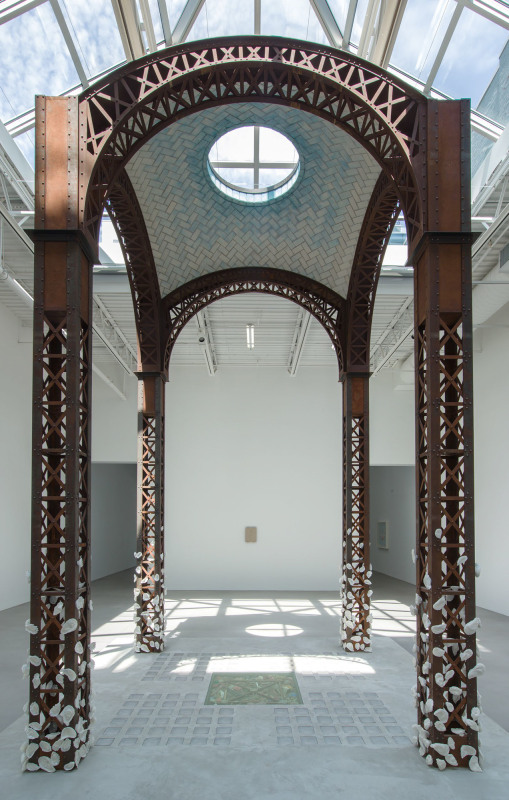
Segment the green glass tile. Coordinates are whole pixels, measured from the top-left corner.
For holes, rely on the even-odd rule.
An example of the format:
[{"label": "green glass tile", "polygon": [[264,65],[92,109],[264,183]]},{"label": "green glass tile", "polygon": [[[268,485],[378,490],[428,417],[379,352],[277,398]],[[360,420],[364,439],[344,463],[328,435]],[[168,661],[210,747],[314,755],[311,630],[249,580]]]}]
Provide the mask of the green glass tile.
[{"label": "green glass tile", "polygon": [[250,704],[273,705],[287,705],[302,704],[302,699],[296,678],[293,673],[213,673],[205,702],[206,705],[246,705]]}]

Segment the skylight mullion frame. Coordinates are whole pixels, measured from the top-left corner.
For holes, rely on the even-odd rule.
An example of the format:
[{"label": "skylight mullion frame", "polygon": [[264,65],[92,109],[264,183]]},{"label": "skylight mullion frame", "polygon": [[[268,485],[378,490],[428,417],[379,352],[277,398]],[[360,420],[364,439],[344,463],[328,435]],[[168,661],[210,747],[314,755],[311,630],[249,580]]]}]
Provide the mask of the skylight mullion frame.
[{"label": "skylight mullion frame", "polygon": [[482,0],[455,0],[455,2],[461,2],[463,6],[475,12],[489,20],[509,30],[509,10],[504,12],[504,6],[498,2],[496,7],[488,6],[487,3]]},{"label": "skylight mullion frame", "polygon": [[[209,163],[215,168],[232,168],[245,169],[243,168],[255,169],[256,163],[254,162],[245,162],[217,161],[209,159]],[[297,161],[289,162],[271,162],[259,161],[258,165],[260,169],[287,169],[294,168],[298,162]]]},{"label": "skylight mullion frame", "polygon": [[158,5],[164,37],[164,41],[167,46],[171,46],[173,42],[171,29],[166,1],[167,0],[158,0]]},{"label": "skylight mullion frame", "polygon": [[181,44],[186,40],[206,0],[188,0],[177,22],[173,31],[173,44]]},{"label": "skylight mullion frame", "polygon": [[261,35],[261,0],[254,0],[254,35]]},{"label": "skylight mullion frame", "polygon": [[324,33],[331,46],[341,48],[343,41],[343,34],[334,15],[331,10],[326,0],[309,0],[310,5],[315,13],[317,18]]},{"label": "skylight mullion frame", "polygon": [[254,158],[253,181],[253,186],[255,190],[259,189],[260,163],[260,126],[253,126],[254,148]]},{"label": "skylight mullion frame", "polygon": [[343,37],[342,44],[342,48],[346,50],[350,50],[350,42],[353,26],[354,21],[357,8],[358,0],[350,0],[347,15]]},{"label": "skylight mullion frame", "polygon": [[157,44],[151,11],[149,5],[148,0],[140,0],[140,7],[144,29],[149,50],[151,53],[157,49]]},{"label": "skylight mullion frame", "polygon": [[433,83],[439,70],[459,21],[463,10],[465,6],[465,0],[456,0],[457,4],[449,23],[434,61],[424,87],[424,93],[429,94],[433,85]]},{"label": "skylight mullion frame", "polygon": [[27,11],[30,11],[47,2],[47,0],[15,0],[4,10],[0,11],[0,25],[10,21],[16,18]]},{"label": "skylight mullion frame", "polygon": [[64,39],[69,54],[80,79],[83,88],[87,88],[90,84],[82,61],[79,55],[70,30],[64,15],[60,0],[49,0],[50,5]]}]

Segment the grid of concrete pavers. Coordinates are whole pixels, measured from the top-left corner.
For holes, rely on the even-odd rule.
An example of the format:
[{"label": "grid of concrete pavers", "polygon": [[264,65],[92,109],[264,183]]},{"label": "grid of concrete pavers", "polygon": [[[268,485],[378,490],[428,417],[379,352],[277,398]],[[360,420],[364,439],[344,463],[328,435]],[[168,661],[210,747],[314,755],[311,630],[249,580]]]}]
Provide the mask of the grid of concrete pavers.
[{"label": "grid of concrete pavers", "polygon": [[[178,682],[185,681],[199,682],[208,679],[212,671],[221,671],[220,662],[225,659],[243,659],[246,654],[230,653],[201,653],[163,652],[154,657],[150,666],[141,679],[145,681],[173,680]],[[316,670],[299,670],[298,680],[313,681],[321,680],[330,681],[338,678],[337,672],[315,671]],[[266,658],[290,657],[292,653],[273,653],[265,655],[257,653],[256,657],[260,659]],[[365,675],[350,675],[346,673],[341,675],[341,680],[365,681]],[[340,661],[342,657],[333,652],[327,652],[319,655],[330,659]],[[306,653],[301,655],[306,658]]]},{"label": "grid of concrete pavers", "polygon": [[261,741],[276,745],[361,745],[373,747],[398,747],[410,744],[410,740],[377,693],[355,691],[307,692],[303,690],[304,706],[204,706],[204,692],[130,694],[110,722],[101,732],[96,742],[97,746],[157,746],[190,745],[249,746],[251,737],[249,732],[253,724],[262,734]]},{"label": "grid of concrete pavers", "polygon": [[345,691],[307,692],[305,706],[274,707],[273,712],[276,729],[277,743],[281,745],[302,744],[324,744],[365,745],[378,747],[397,746],[406,746],[410,744],[410,739],[376,692]]},{"label": "grid of concrete pavers", "polygon": [[234,711],[232,707],[203,706],[203,698],[197,693],[154,693],[142,694],[135,693],[129,695],[112,719],[109,725],[102,730],[96,742],[97,746],[128,745],[154,746],[178,744],[197,745],[230,745]]}]

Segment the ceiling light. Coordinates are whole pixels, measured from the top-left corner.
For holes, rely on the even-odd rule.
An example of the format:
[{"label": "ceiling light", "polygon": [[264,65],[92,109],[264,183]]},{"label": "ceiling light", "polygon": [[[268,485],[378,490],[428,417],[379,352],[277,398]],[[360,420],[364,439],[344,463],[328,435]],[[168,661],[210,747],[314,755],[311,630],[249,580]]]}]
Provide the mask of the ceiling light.
[{"label": "ceiling light", "polygon": [[254,325],[252,324],[248,324],[247,323],[246,328],[247,348],[250,349],[254,349]]}]

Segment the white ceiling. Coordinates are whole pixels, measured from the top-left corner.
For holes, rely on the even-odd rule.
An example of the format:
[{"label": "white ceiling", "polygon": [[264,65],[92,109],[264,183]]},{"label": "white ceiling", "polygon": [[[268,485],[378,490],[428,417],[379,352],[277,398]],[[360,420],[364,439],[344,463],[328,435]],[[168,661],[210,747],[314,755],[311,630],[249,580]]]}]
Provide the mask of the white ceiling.
[{"label": "white ceiling", "polygon": [[[283,298],[254,293],[223,298],[207,307],[207,320],[218,370],[227,367],[275,367],[285,369],[289,368],[301,320],[305,312],[297,305]],[[328,336],[321,324],[312,318],[307,335],[300,364],[337,367],[337,359]],[[199,343],[200,331],[195,318],[186,325],[178,339],[172,354],[170,367],[175,366],[204,364],[203,346]],[[246,327],[249,323],[254,325],[255,345],[251,350],[247,348]]]}]

